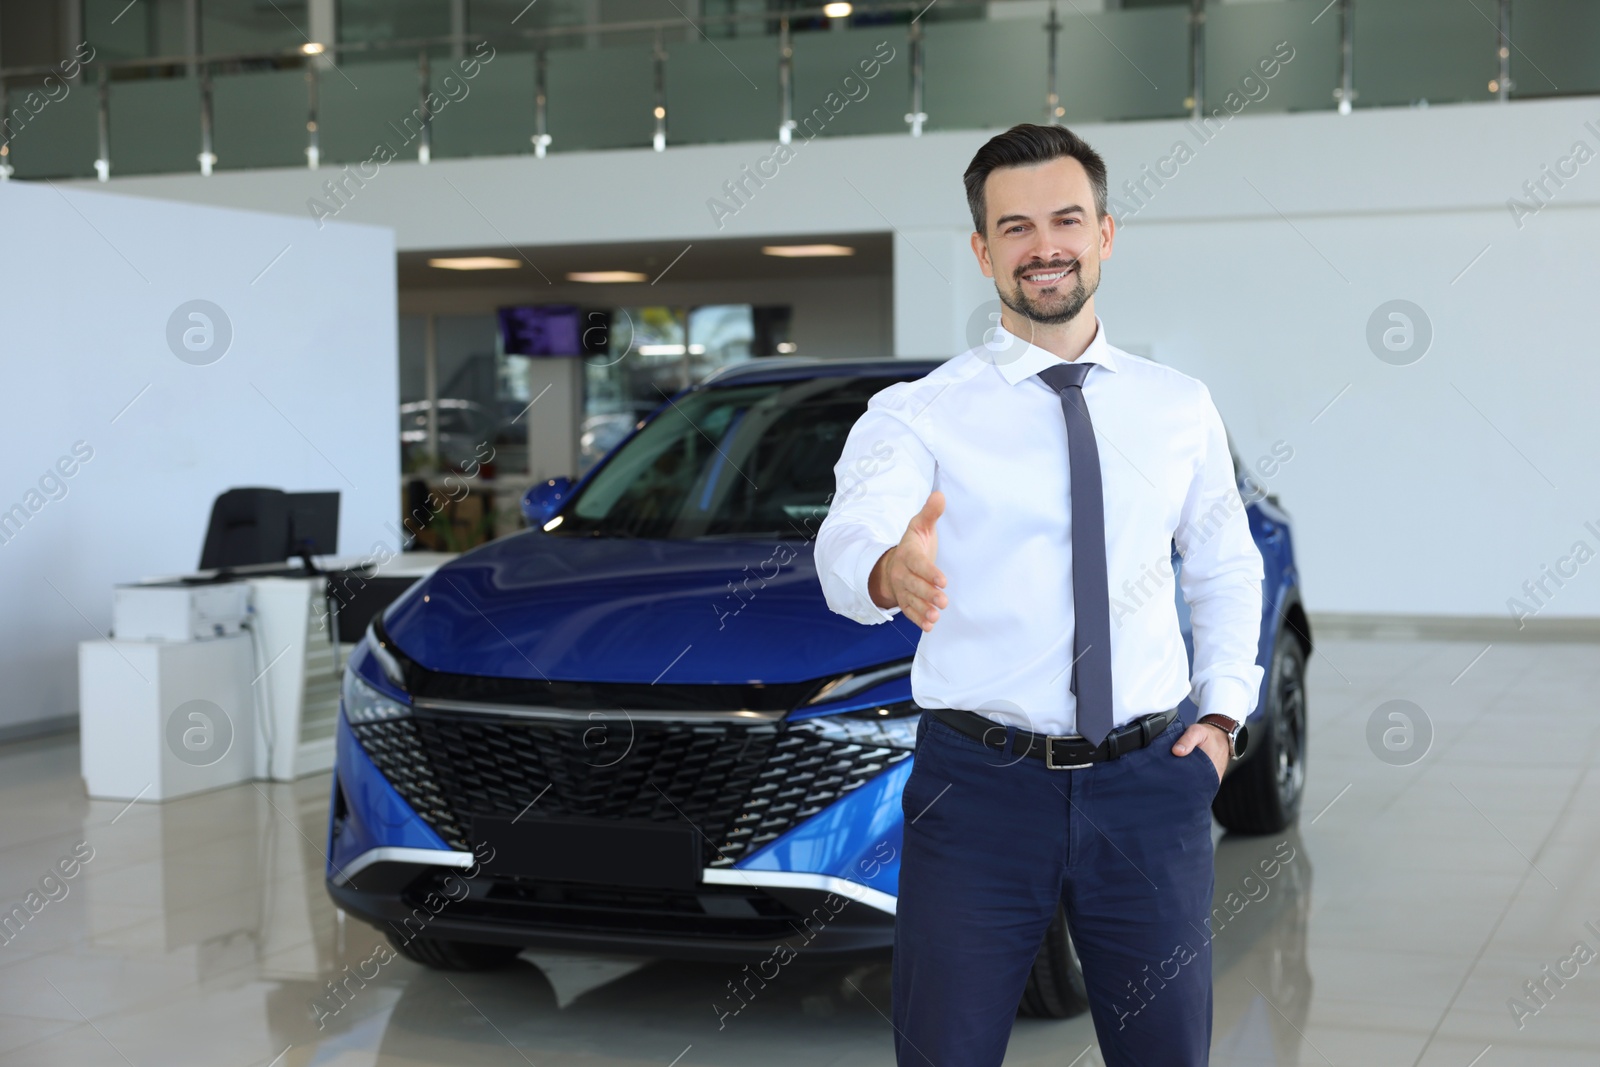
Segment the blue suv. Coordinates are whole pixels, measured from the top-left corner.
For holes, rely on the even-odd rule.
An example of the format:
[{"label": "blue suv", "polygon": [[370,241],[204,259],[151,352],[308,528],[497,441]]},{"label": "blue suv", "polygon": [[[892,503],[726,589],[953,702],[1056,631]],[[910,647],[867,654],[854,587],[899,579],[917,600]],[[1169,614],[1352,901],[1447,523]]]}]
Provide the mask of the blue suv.
[{"label": "blue suv", "polygon": [[[836,488],[833,468],[850,429],[875,391],[933,370],[935,362],[756,360],[722,372],[666,401],[575,487],[560,478],[532,489],[523,504],[532,529],[469,551],[411,587],[376,620],[351,656],[344,682],[328,843],[327,890],[345,911],[385,931],[399,953],[435,968],[472,969],[503,965],[528,946],[673,957],[759,960],[785,951],[848,955],[891,946],[902,826],[901,790],[910,772],[917,721],[908,675],[920,632],[904,618],[866,628],[827,610],[814,569],[813,538]],[[1306,732],[1304,670],[1312,639],[1300,596],[1287,515],[1239,470],[1251,530],[1266,562],[1258,659],[1266,671],[1246,755],[1232,767],[1212,807],[1223,827],[1243,834],[1278,832],[1296,819],[1303,787]],[[1058,1017],[1083,1010],[1082,981],[1061,914],[1042,946],[1022,1009]],[[1175,606],[1192,656],[1187,604],[1175,592]]]}]

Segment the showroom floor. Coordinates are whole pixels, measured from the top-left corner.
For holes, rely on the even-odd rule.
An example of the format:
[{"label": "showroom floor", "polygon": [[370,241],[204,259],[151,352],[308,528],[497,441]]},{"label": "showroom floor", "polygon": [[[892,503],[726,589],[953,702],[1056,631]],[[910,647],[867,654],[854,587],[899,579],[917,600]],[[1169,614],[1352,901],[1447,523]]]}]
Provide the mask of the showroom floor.
[{"label": "showroom floor", "polygon": [[[321,885],[327,776],[287,785],[249,785],[161,805],[85,801],[73,742],[43,740],[0,748],[0,909],[10,911],[65,857],[82,861],[0,950],[0,1067],[365,1064],[858,1066],[890,1063],[887,966],[809,966],[802,956],[719,1030],[717,1010],[735,966],[529,953],[513,969],[489,975],[438,975],[396,958],[336,1011],[327,983],[346,967],[373,972],[378,935],[355,922],[340,923]],[[1218,842],[1214,1064],[1439,1067],[1548,1067],[1600,1063],[1600,964],[1575,945],[1600,950],[1600,722],[1594,710],[1600,664],[1594,645],[1323,639],[1310,667],[1311,773],[1299,831],[1273,837]],[[1099,1065],[1087,1016],[1062,1022],[1019,1021],[1007,1065]],[[1405,752],[1405,723],[1386,716],[1409,709],[1413,746]],[[1288,861],[1263,878],[1256,865],[1268,855]],[[1542,1002],[1524,987],[1542,981]]]}]

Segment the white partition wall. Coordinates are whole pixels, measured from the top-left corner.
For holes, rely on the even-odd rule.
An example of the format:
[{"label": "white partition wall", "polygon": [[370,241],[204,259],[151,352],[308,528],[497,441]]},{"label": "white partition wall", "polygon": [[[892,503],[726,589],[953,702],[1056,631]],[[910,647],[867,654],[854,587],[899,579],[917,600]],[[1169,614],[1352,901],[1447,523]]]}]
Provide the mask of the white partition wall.
[{"label": "white partition wall", "polygon": [[[1247,463],[1291,447],[1269,483],[1293,513],[1308,606],[1315,613],[1470,615],[1515,627],[1513,600],[1531,610],[1534,622],[1600,617],[1600,478],[1588,440],[1600,389],[1591,314],[1600,197],[1600,110],[1591,98],[1238,116],[1204,126],[1165,120],[1075,127],[1107,159],[1122,233],[1097,301],[1111,341],[1205,379]],[[411,163],[398,161],[340,217],[394,226],[402,250],[557,244],[873,232],[894,234],[893,349],[898,356],[951,356],[976,342],[992,289],[972,261],[961,173],[991,130],[816,139],[729,219],[708,212],[708,202],[772,145],[753,143]],[[113,186],[150,195],[302,214],[326,175],[301,169],[113,179]],[[1369,324],[1397,299],[1421,307],[1432,333],[1426,354],[1408,365],[1380,360],[1368,339]]]},{"label": "white partition wall", "polygon": [[0,184],[0,373],[7,410],[0,422],[0,678],[0,736],[77,714],[77,642],[105,635],[110,621],[112,583],[195,569],[214,496],[232,486],[341,491],[340,552],[365,553],[378,541],[394,549],[398,491],[396,314],[394,239],[387,228],[310,220],[10,181]]}]

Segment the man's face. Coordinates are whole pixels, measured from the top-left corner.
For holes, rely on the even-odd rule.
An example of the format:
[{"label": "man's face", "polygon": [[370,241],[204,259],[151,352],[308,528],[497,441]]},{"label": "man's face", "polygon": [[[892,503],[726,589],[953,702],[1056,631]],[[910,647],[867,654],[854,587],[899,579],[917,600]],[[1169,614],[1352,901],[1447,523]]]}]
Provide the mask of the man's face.
[{"label": "man's face", "polygon": [[1032,166],[999,168],[989,174],[985,187],[986,233],[973,235],[973,246],[985,275],[994,279],[999,298],[1011,311],[1035,323],[1052,325],[1072,321],[1082,311],[1099,286],[1101,260],[1110,257],[1115,224],[1109,216],[1097,219],[1092,185],[1081,163],[1067,156]]}]

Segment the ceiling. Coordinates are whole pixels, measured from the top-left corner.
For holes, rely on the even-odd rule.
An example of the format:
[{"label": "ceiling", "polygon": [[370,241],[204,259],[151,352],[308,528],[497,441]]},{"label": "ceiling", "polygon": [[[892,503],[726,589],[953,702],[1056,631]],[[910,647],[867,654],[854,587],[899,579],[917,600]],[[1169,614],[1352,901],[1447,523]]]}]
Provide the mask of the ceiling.
[{"label": "ceiling", "polygon": [[[566,274],[573,271],[623,270],[641,272],[653,280],[663,279],[680,282],[810,279],[868,275],[889,276],[892,272],[892,236],[886,233],[854,234],[808,234],[796,237],[727,238],[715,240],[545,246],[481,246],[398,253],[398,280],[401,290],[502,288],[517,285],[568,284]],[[774,244],[841,244],[857,250],[849,257],[786,258],[762,254],[762,246]],[[451,270],[427,266],[431,257],[492,256],[522,260],[519,268],[498,270]],[[593,285],[598,292],[606,286]]]}]

